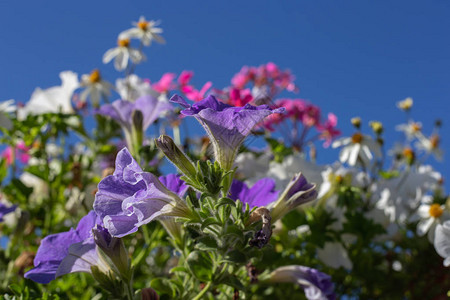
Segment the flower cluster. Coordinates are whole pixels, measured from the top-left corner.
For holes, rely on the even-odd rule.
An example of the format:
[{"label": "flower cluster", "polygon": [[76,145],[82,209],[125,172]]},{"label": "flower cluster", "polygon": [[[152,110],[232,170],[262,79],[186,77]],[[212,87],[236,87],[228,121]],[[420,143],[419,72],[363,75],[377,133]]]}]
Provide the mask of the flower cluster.
[{"label": "flower cluster", "polygon": [[[368,122],[368,131],[359,116],[350,120],[355,130],[338,139],[337,116],[331,112],[325,117],[321,108],[303,99],[285,97],[282,93],[299,92],[292,74],[271,62],[254,68],[246,66],[232,78],[230,86],[218,90],[209,80],[199,89],[193,85],[193,71],[166,72],[157,80],[137,76],[133,71],[144,59],[144,46],[165,42],[159,23],[141,17],[131,28],[118,35],[118,47],[108,50],[103,57],[104,64],[114,60],[115,69],[124,72],[114,85],[105,80],[98,68],[80,77],[72,71],[61,72],[61,85],[34,91],[26,104],[15,107],[13,99],[0,103],[0,113],[2,153],[0,159],[0,280],[5,299],[53,298],[108,299],[296,299],[305,297],[310,300],[346,298],[439,299],[446,296],[450,279],[450,201],[432,155],[439,161],[443,154],[440,145],[440,120],[428,134],[420,122],[412,118],[413,100],[408,98],[396,104],[406,115],[405,122],[394,128],[401,133],[400,143],[391,143],[385,134],[390,128],[375,120]],[[317,142],[341,150],[333,163],[316,164],[317,151]],[[196,121],[201,125],[195,136],[189,135]],[[258,139],[258,148],[248,146],[249,138]]]}]

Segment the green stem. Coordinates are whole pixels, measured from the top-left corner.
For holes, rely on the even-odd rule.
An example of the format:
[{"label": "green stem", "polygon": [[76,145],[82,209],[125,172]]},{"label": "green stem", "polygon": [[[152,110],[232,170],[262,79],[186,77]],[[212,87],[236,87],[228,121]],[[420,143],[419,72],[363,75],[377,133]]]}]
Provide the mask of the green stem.
[{"label": "green stem", "polygon": [[194,299],[193,297],[193,300],[197,300],[201,299],[204,295],[209,289],[212,283],[211,281],[206,284],[206,285]]}]

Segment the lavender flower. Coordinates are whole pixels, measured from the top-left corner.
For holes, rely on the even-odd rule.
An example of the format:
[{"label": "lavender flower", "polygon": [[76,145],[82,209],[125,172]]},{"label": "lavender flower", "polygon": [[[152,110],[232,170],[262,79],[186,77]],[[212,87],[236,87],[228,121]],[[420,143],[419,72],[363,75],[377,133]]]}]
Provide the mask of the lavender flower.
[{"label": "lavender flower", "polygon": [[182,97],[176,95],[171,98],[171,102],[177,103],[187,108],[180,112],[187,116],[194,116],[205,129],[212,142],[216,159],[224,170],[231,170],[234,160],[240,146],[256,124],[260,123],[264,118],[274,113],[282,113],[286,109],[282,108],[272,109],[266,105],[254,106],[247,104],[243,107],[232,107],[217,100],[214,96],[210,96],[190,106]]},{"label": "lavender flower", "polygon": [[98,114],[109,116],[120,124],[123,129],[127,143],[130,148],[133,144],[133,128],[139,132],[138,135],[146,131],[146,129],[160,117],[162,113],[172,109],[172,105],[166,102],[160,101],[156,98],[148,95],[139,98],[134,102],[123,100],[117,100],[111,104],[103,104],[97,111]]},{"label": "lavender flower", "polygon": [[[83,271],[91,272],[83,263],[86,259],[93,262],[96,262],[95,251],[95,245],[91,237],[91,230],[95,225],[100,223],[100,221],[95,213],[92,211],[80,220],[76,229],[70,229],[70,231],[49,235],[43,239],[35,257],[34,262],[35,267],[26,273],[24,277],[39,283],[48,283],[56,277],[64,274]],[[81,260],[69,263],[66,259],[69,255],[78,256]],[[64,264],[61,263],[66,260]]]},{"label": "lavender flower", "polygon": [[264,178],[256,182],[250,189],[244,182],[242,182],[234,179],[230,188],[230,193],[229,197],[234,200],[240,199],[244,204],[248,203],[251,210],[254,207],[266,207],[273,202],[277,200],[279,192],[275,190],[275,180],[268,178]]},{"label": "lavender flower", "polygon": [[94,205],[95,212],[102,218],[104,225],[113,236],[117,237],[121,237],[137,231],[138,227],[148,223],[160,216],[175,216],[184,217],[189,214],[189,209],[179,196],[167,189],[153,174],[143,171],[125,147],[117,155],[114,174],[106,177],[99,183]]},{"label": "lavender flower", "polygon": [[317,193],[315,184],[308,183],[305,177],[301,173],[297,173],[285,189],[281,195],[278,199],[276,203],[273,204],[271,213],[273,221],[274,222],[283,216],[288,212],[296,207],[300,205],[311,201],[317,198]]},{"label": "lavender flower", "polygon": [[182,180],[181,180],[179,175],[173,174],[167,174],[169,175],[161,176],[159,178],[160,182],[168,189],[172,192],[176,194],[180,197],[183,197],[185,193],[186,193],[189,186]]},{"label": "lavender flower", "polygon": [[271,273],[269,280],[271,282],[290,282],[299,284],[304,290],[306,298],[310,300],[333,300],[337,298],[334,292],[334,285],[331,280],[330,276],[312,268],[298,265],[290,265],[278,268]]},{"label": "lavender flower", "polygon": [[3,203],[0,202],[0,222],[3,222],[3,217],[7,214],[13,212],[17,207],[18,206],[14,205],[8,207]]}]

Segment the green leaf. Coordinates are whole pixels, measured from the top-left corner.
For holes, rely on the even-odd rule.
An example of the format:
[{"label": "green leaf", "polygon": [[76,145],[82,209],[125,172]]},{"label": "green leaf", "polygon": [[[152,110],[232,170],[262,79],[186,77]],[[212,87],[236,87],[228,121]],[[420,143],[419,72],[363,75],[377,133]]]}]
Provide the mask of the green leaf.
[{"label": "green leaf", "polygon": [[233,250],[227,253],[227,254],[222,261],[237,264],[244,264],[247,262],[247,258],[245,254],[242,252],[238,250]]},{"label": "green leaf", "polygon": [[165,278],[155,278],[150,282],[150,286],[158,292],[158,294],[167,294],[173,298],[174,298],[176,294],[176,290],[175,287],[169,279]]},{"label": "green leaf", "polygon": [[216,208],[214,209],[218,209],[221,206],[226,205],[230,205],[234,207],[236,206],[236,201],[233,200],[229,198],[223,197],[225,198],[222,198],[218,201],[214,207]]},{"label": "green leaf", "polygon": [[207,252],[201,251],[194,251],[190,253],[186,260],[188,267],[194,276],[200,280],[206,282],[211,281],[213,273],[213,262],[211,258]]},{"label": "green leaf", "polygon": [[210,236],[204,236],[200,238],[199,238],[197,243],[195,246],[196,249],[206,251],[216,250],[218,247],[217,241],[212,237]]},{"label": "green leaf", "polygon": [[201,229],[202,231],[207,227],[211,225],[221,225],[221,222],[220,222],[214,218],[212,217],[210,217],[206,219],[202,222]]}]

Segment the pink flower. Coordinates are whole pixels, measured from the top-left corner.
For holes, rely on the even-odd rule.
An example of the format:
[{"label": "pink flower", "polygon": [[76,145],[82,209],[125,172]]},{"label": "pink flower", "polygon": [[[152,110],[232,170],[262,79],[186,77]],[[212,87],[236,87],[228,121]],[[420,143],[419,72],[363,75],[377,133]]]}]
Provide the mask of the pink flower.
[{"label": "pink flower", "polygon": [[328,119],[326,120],[324,124],[319,124],[317,125],[317,129],[320,133],[320,139],[321,139],[325,140],[323,145],[326,149],[327,148],[329,147],[333,139],[341,134],[340,130],[336,129],[337,123],[337,116],[332,113],[328,113]]},{"label": "pink flower", "polygon": [[29,162],[30,156],[28,152],[31,148],[27,147],[23,141],[19,141],[16,146],[15,148],[11,146],[9,146],[3,151],[2,156],[6,161],[7,165],[11,165],[14,161],[16,158],[21,162],[25,164]]},{"label": "pink flower", "polygon": [[229,104],[236,107],[241,107],[245,105],[253,100],[253,97],[250,90],[248,89],[241,90],[236,88],[232,88],[229,93],[229,99],[228,104]]},{"label": "pink flower", "polygon": [[181,90],[186,96],[189,100],[196,102],[203,100],[208,89],[212,86],[212,82],[208,81],[208,82],[204,84],[200,91],[196,90],[193,86],[188,85],[183,87],[181,87]]},{"label": "pink flower", "polygon": [[275,102],[278,107],[285,107],[287,112],[287,116],[292,119],[295,120],[300,120],[304,117],[302,116],[304,115],[308,105],[306,101],[302,99],[281,99]]},{"label": "pink flower", "polygon": [[302,122],[304,126],[311,127],[316,125],[319,124],[320,120],[320,108],[311,104],[308,104],[301,119]]},{"label": "pink flower", "polygon": [[185,71],[182,71],[178,78],[178,82],[181,87],[188,85],[194,74],[192,71],[188,71],[184,70]]},{"label": "pink flower", "polygon": [[176,75],[173,73],[167,73],[163,74],[160,80],[152,85],[153,89],[160,93],[166,93],[170,90],[175,88],[175,86],[173,83],[173,81]]}]

